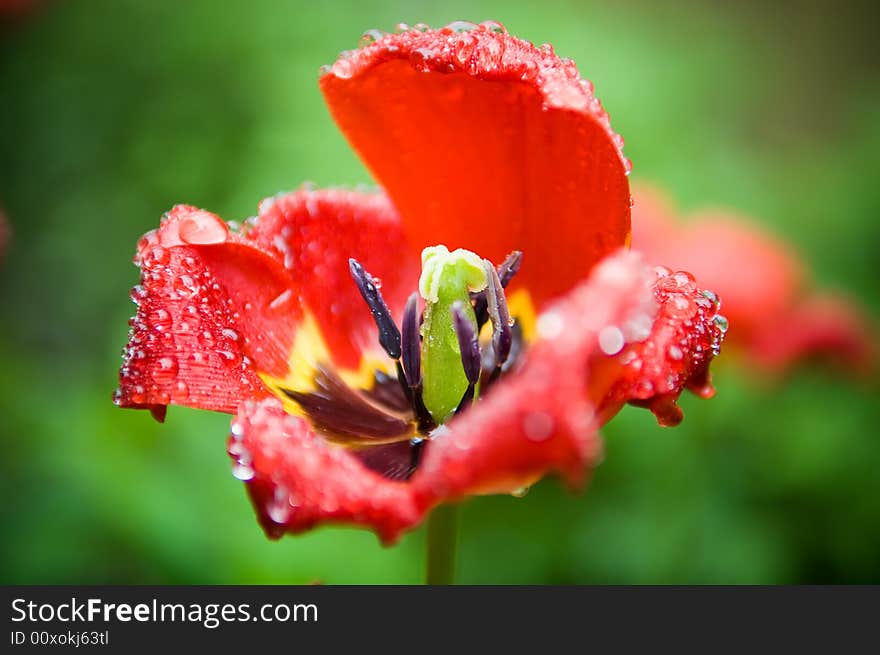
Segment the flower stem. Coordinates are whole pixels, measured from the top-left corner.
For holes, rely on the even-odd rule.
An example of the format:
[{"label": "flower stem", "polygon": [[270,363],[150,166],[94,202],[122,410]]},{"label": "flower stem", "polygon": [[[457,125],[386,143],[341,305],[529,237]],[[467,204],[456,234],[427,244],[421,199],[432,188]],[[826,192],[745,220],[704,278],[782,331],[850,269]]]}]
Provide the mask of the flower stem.
[{"label": "flower stem", "polygon": [[430,585],[454,585],[457,544],[458,540],[459,510],[459,505],[450,503],[441,505],[434,509],[428,520],[427,530],[426,583]]}]

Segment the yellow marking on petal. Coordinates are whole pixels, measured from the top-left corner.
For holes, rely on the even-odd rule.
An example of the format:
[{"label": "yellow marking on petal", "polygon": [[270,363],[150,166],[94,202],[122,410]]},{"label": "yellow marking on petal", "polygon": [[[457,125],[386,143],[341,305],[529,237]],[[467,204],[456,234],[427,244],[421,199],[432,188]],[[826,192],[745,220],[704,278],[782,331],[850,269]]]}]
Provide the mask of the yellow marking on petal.
[{"label": "yellow marking on petal", "polygon": [[334,369],[342,380],[349,386],[356,389],[371,390],[375,383],[374,370],[378,369],[390,375],[395,375],[387,357],[371,351],[363,354],[358,369],[345,369],[335,367],[318,323],[312,314],[306,310],[302,322],[297,326],[294,340],[288,360],[288,371],[284,378],[273,377],[265,373],[259,373],[260,378],[273,394],[280,399],[286,412],[298,416],[307,416],[298,404],[281,389],[303,393],[310,393],[316,391],[315,376],[320,366]]},{"label": "yellow marking on petal", "polygon": [[372,390],[375,385],[375,371],[379,370],[395,378],[396,373],[389,357],[383,352],[366,352],[362,354],[358,369],[339,369],[338,373],[341,379],[350,387],[365,390]]},{"label": "yellow marking on petal", "polygon": [[507,302],[510,314],[521,327],[525,341],[529,343],[535,339],[536,333],[536,328],[537,314],[529,292],[525,289],[518,289],[507,297]]}]

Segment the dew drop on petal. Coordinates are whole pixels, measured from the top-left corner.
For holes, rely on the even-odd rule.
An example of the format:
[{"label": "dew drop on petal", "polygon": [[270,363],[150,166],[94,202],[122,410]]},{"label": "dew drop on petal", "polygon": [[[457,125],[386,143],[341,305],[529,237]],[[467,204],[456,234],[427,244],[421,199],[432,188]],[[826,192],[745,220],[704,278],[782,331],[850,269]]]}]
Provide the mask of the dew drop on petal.
[{"label": "dew drop on petal", "polygon": [[492,20],[488,20],[480,23],[479,27],[485,30],[493,32],[502,34],[507,33],[505,26],[501,23],[497,21]]},{"label": "dew drop on petal", "polygon": [[275,523],[282,524],[288,520],[291,512],[291,506],[289,500],[289,494],[286,488],[282,486],[278,486],[275,490],[272,500],[267,503],[266,508],[266,512],[269,518]]},{"label": "dew drop on petal", "polygon": [[603,353],[607,355],[614,355],[621,351],[625,344],[624,336],[621,330],[615,326],[606,326],[599,331],[598,338],[598,344]]},{"label": "dew drop on petal", "polygon": [[375,29],[371,29],[364,32],[358,43],[358,48],[363,48],[373,44],[385,35],[382,31]]},{"label": "dew drop on petal", "polygon": [[478,25],[472,22],[459,20],[460,21],[454,21],[446,25],[445,28],[455,33],[462,33],[472,31],[478,28]]},{"label": "dew drop on petal", "polygon": [[194,245],[205,245],[222,243],[227,240],[229,230],[226,224],[219,218],[205,211],[196,211],[181,219],[179,227],[179,237],[184,243]]},{"label": "dew drop on petal", "polygon": [[255,472],[251,466],[240,464],[235,464],[232,469],[232,475],[237,479],[243,481],[248,481],[254,478]]},{"label": "dew drop on petal", "polygon": [[564,327],[564,323],[562,318],[557,312],[548,312],[539,316],[536,327],[541,337],[547,339],[553,339],[561,335]]},{"label": "dew drop on petal", "polygon": [[539,442],[544,441],[552,436],[555,426],[555,422],[552,416],[544,412],[538,411],[531,411],[525,417],[523,423],[523,428],[525,435],[530,441]]}]

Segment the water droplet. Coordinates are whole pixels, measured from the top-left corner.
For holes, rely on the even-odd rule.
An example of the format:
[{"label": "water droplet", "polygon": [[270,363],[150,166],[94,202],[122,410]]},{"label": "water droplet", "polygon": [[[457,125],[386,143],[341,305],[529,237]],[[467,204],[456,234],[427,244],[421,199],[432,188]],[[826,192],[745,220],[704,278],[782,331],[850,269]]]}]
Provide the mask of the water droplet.
[{"label": "water droplet", "polygon": [[667,313],[671,318],[686,319],[692,317],[696,311],[696,307],[693,301],[689,298],[683,295],[675,295],[669,298],[667,305]]},{"label": "water droplet", "polygon": [[192,297],[198,294],[201,288],[201,286],[196,282],[192,276],[184,274],[174,278],[174,289],[183,297]]},{"label": "water droplet", "polygon": [[621,330],[615,326],[606,326],[599,331],[598,338],[598,344],[603,353],[607,355],[614,355],[621,351],[625,344],[624,336]]},{"label": "water droplet", "polygon": [[138,306],[142,300],[146,298],[147,292],[145,288],[141,285],[136,285],[131,289],[130,296],[131,300]]},{"label": "water droplet", "polygon": [[154,330],[159,332],[168,330],[171,328],[172,322],[171,318],[167,310],[160,308],[152,312],[150,316],[150,322]]},{"label": "water droplet", "polygon": [[536,327],[541,337],[548,339],[552,339],[561,335],[564,327],[564,323],[562,318],[557,312],[548,312],[539,316]]},{"label": "water droplet", "polygon": [[154,377],[159,381],[163,380],[167,381],[174,378],[177,374],[179,368],[177,359],[172,356],[164,356],[158,359],[157,364],[158,365],[154,372]]},{"label": "water droplet", "polygon": [[668,354],[670,358],[674,360],[679,361],[683,359],[683,351],[679,347],[675,345],[671,345],[668,350]]},{"label": "water droplet", "polygon": [[414,50],[410,56],[410,63],[418,72],[428,72],[431,70],[430,65],[430,61],[435,55],[434,51],[430,48],[422,47]]},{"label": "water droplet", "polygon": [[230,328],[224,328],[221,330],[221,334],[228,339],[234,341],[238,341],[239,337],[238,333],[234,330]]},{"label": "water droplet", "polygon": [[354,66],[348,59],[339,59],[331,66],[330,71],[336,76],[342,79],[348,79],[352,77],[354,72]]},{"label": "water droplet", "polygon": [[500,22],[491,20],[487,20],[480,23],[479,27],[485,30],[497,33],[505,34],[507,31],[504,25]]},{"label": "water droplet", "polygon": [[228,236],[228,227],[220,218],[206,211],[196,211],[183,218],[180,222],[178,232],[180,238],[184,243],[194,245],[206,245],[222,243],[226,241]]},{"label": "water droplet", "polygon": [[361,48],[367,47],[385,36],[385,33],[376,29],[371,29],[364,32],[358,43],[358,47]]},{"label": "water droplet", "polygon": [[289,502],[289,493],[286,488],[282,486],[277,486],[274,492],[272,500],[267,503],[266,508],[266,513],[273,522],[280,524],[285,523],[288,519],[291,512],[291,506]]},{"label": "water droplet", "polygon": [[472,31],[478,28],[478,25],[472,22],[459,20],[460,21],[454,21],[446,25],[445,28],[455,33],[463,33],[467,32]]},{"label": "water droplet", "polygon": [[555,426],[555,422],[552,416],[544,412],[538,411],[534,411],[528,413],[524,419],[523,428],[526,437],[530,440],[536,442],[544,441],[552,436]]},{"label": "water droplet", "polygon": [[288,302],[292,297],[293,293],[291,289],[287,289],[279,295],[269,303],[268,308],[272,310],[276,310],[280,308]]},{"label": "water droplet", "polygon": [[232,475],[239,480],[244,481],[249,481],[255,476],[255,472],[253,468],[247,465],[235,464],[232,469]]},{"label": "water droplet", "polygon": [[529,491],[529,487],[525,486],[527,487],[522,487],[514,490],[510,492],[510,495],[517,498],[522,498],[527,495],[528,491]]},{"label": "water droplet", "polygon": [[714,317],[713,322],[722,334],[726,333],[729,327],[729,323],[728,319],[724,316],[719,314]]},{"label": "water droplet", "polygon": [[167,250],[159,246],[156,246],[149,251],[146,264],[148,268],[152,268],[155,266],[164,264],[168,262],[169,256]]}]

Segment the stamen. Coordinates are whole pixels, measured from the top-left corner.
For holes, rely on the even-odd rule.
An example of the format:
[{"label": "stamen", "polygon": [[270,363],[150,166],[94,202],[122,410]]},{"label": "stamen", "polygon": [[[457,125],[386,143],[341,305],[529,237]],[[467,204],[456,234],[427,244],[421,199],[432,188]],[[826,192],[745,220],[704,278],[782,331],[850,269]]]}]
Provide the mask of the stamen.
[{"label": "stamen", "polygon": [[502,287],[506,288],[511,280],[519,271],[522,261],[522,251],[517,250],[510,253],[504,261],[496,269]]},{"label": "stamen", "polygon": [[349,263],[350,272],[363,298],[368,305],[379,332],[379,343],[388,355],[395,360],[399,359],[401,355],[401,335],[379,290],[375,284],[371,275],[365,270],[361,264],[351,257]]},{"label": "stamen", "polygon": [[401,438],[412,434],[414,430],[411,420],[393,415],[372,404],[360,393],[350,388],[331,369],[319,366],[314,375],[315,390],[305,392],[281,388],[282,392],[297,403],[309,417],[316,429],[334,439],[343,442],[361,439],[371,439],[384,440]]},{"label": "stamen", "polygon": [[495,354],[495,370],[492,375],[494,379],[498,376],[510,353],[512,338],[510,315],[502,285],[495,267],[489,261],[485,259],[485,268],[489,281],[487,289],[488,310],[493,329],[492,343]]},{"label": "stamen", "polygon": [[460,301],[453,304],[451,312],[454,326],[458,340],[462,363],[467,380],[472,385],[479,381],[481,362],[478,337],[473,325],[464,312],[464,307]]},{"label": "stamen", "polygon": [[[502,263],[496,269],[503,288],[506,288],[509,283],[519,270],[522,262],[522,251],[517,250],[510,253]],[[487,290],[472,294],[478,332],[489,318]]]},{"label": "stamen", "polygon": [[481,357],[477,333],[474,326],[465,314],[463,305],[460,301],[453,304],[451,311],[454,326],[458,341],[462,364],[468,383],[467,389],[454,413],[459,414],[472,404],[475,396],[475,385],[480,380],[481,366]]},{"label": "stamen", "polygon": [[398,377],[407,388],[409,398],[418,421],[419,431],[425,434],[436,428],[436,423],[424,403],[422,395],[421,348],[420,328],[421,320],[418,310],[418,292],[414,292],[409,298],[405,306],[401,329],[401,359],[398,363]]},{"label": "stamen", "polygon": [[418,302],[418,293],[414,292],[407,301],[404,311],[401,329],[401,355],[404,372],[409,386],[413,388],[421,385],[421,347],[419,327]]}]

